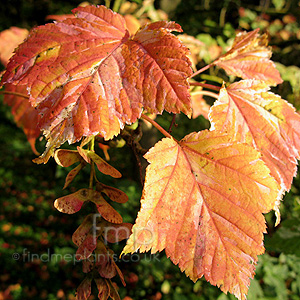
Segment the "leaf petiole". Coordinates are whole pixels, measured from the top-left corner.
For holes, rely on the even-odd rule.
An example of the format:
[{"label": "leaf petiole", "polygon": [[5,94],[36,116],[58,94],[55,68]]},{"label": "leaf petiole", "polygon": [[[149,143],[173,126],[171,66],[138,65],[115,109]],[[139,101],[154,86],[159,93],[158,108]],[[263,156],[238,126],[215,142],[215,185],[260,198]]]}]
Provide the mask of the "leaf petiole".
[{"label": "leaf petiole", "polygon": [[190,86],[199,86],[213,90],[214,90],[219,92],[221,88],[221,87],[216,86],[209,84],[197,82],[190,82],[190,84],[189,82]]},{"label": "leaf petiole", "polygon": [[145,114],[141,114],[141,117],[145,120],[149,122],[163,134],[163,135],[176,141],[171,135],[156,122],[150,118],[146,115]]},{"label": "leaf petiole", "polygon": [[204,67],[200,69],[191,75],[189,78],[192,78],[208,69],[213,65],[211,64],[209,64]]},{"label": "leaf petiole", "polygon": [[29,99],[29,96],[21,93],[16,92],[4,91],[0,91],[0,94],[4,94],[17,96],[22,97],[28,99]]},{"label": "leaf petiole", "polygon": [[209,96],[213,98],[218,99],[219,97],[219,95],[213,92],[203,90],[201,91],[197,91],[198,94]]}]

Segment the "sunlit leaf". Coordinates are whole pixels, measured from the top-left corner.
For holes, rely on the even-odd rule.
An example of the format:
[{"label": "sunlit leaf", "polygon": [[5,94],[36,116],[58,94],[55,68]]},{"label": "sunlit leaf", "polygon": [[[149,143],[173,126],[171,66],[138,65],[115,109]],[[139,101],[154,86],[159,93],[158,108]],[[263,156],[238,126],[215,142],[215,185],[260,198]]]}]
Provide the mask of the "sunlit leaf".
[{"label": "sunlit leaf", "polygon": [[132,15],[128,14],[126,15],[124,15],[125,23],[126,21],[126,26],[130,34],[130,35],[134,35],[139,29],[141,26],[141,25],[138,19]]},{"label": "sunlit leaf", "polygon": [[234,41],[232,48],[213,63],[222,68],[230,75],[234,75],[246,79],[255,79],[264,80],[267,84],[276,85],[282,82],[279,71],[276,68],[274,62],[270,60],[272,54],[271,49],[268,45],[268,38],[266,34],[261,35],[258,33],[259,29],[257,29],[250,32],[242,32],[237,35]]},{"label": "sunlit leaf", "polygon": [[271,210],[275,205],[277,198],[279,187],[275,180],[270,176],[268,169],[260,158],[259,152],[249,145],[231,141],[230,135],[216,131],[203,131],[199,133],[192,133],[178,143],[171,139],[165,138],[154,146],[145,156],[151,165],[147,167],[145,184],[141,204],[141,208],[129,239],[122,253],[131,253],[138,250],[144,252],[149,250],[153,253],[164,250],[167,256],[194,281],[203,276],[212,284],[220,287],[222,291],[232,293],[240,299],[245,299],[251,278],[253,278],[258,255],[264,253],[263,240],[263,233],[267,231],[263,214]]},{"label": "sunlit leaf", "polygon": [[[12,113],[15,121],[18,126],[22,128],[31,146],[33,152],[37,155],[39,155],[35,147],[36,139],[40,136],[41,132],[38,125],[39,119],[37,111],[32,107],[27,97],[27,87],[24,85],[20,85],[16,86],[11,84],[6,84],[5,87],[4,103],[12,107]],[[0,32],[0,60],[3,65],[6,66],[14,51],[17,46],[24,41],[24,40],[28,35],[28,30],[26,29],[15,27],[10,27],[12,28]]]},{"label": "sunlit leaf", "polygon": [[32,30],[26,41],[20,45],[16,53],[12,58],[2,79],[2,83],[26,84],[29,92],[32,105],[36,107],[40,115],[40,126],[48,140],[47,150],[37,162],[46,162],[53,153],[53,148],[58,147],[67,140],[71,143],[76,142],[84,136],[93,136],[101,134],[105,139],[109,139],[118,134],[121,128],[136,121],[140,116],[143,109],[149,112],[161,113],[165,110],[175,113],[181,112],[190,115],[191,111],[187,79],[192,73],[190,60],[187,58],[188,50],[170,31],[181,31],[181,27],[175,23],[162,21],[147,25],[142,28],[131,38],[128,32],[123,17],[102,6],[97,7],[87,6],[74,9],[75,18],[69,18],[57,23],[38,27]]},{"label": "sunlit leaf", "polygon": [[196,66],[201,59],[200,58],[200,54],[201,50],[205,47],[205,44],[192,36],[185,34],[181,34],[177,36],[183,43],[184,45],[188,47],[191,53],[190,53],[189,57],[192,63],[193,69],[196,70]]},{"label": "sunlit leaf", "polygon": [[239,82],[231,84],[228,88],[223,87],[220,92],[219,99],[215,103],[210,114],[210,117],[214,127],[218,130],[225,130],[229,126],[235,126],[235,135],[237,140],[251,144],[262,154],[262,159],[271,171],[271,175],[275,177],[280,184],[283,190],[289,190],[294,176],[297,170],[297,160],[300,154],[300,115],[295,111],[294,107],[277,95],[270,92],[267,84],[261,81],[251,80],[244,80]]}]

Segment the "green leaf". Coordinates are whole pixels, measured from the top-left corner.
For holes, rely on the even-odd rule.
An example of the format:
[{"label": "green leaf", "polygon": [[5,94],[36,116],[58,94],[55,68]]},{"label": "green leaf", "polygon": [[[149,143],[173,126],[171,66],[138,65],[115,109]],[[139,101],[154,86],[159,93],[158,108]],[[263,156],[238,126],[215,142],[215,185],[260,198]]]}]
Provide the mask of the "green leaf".
[{"label": "green leaf", "polygon": [[271,238],[267,239],[265,244],[267,249],[271,251],[281,252],[287,254],[293,254],[300,257],[300,226],[299,219],[293,218],[294,219],[289,219],[282,222],[281,226]]}]

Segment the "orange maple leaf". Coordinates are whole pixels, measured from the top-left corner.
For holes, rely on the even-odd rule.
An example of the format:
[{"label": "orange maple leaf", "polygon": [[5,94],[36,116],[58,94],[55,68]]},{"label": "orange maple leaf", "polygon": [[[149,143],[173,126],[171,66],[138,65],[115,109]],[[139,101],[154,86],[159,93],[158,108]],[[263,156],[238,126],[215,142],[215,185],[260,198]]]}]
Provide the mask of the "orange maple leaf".
[{"label": "orange maple leaf", "polygon": [[279,96],[268,91],[269,87],[265,82],[254,80],[244,80],[231,84],[227,88],[223,87],[220,92],[219,97],[211,109],[210,118],[214,128],[218,130],[225,130],[230,126],[235,126],[235,139],[239,141],[248,143],[254,146],[262,155],[262,159],[266,164],[277,181],[281,185],[282,191],[289,190],[297,170],[297,161],[300,157],[300,115],[296,112],[294,107]]},{"label": "orange maple leaf", "polygon": [[268,39],[266,34],[260,35],[258,33],[259,29],[249,32],[242,32],[237,35],[234,41],[232,48],[213,63],[213,65],[216,65],[222,68],[230,75],[234,75],[246,79],[257,79],[262,80],[271,85],[276,85],[282,82],[281,76],[274,63],[270,59],[272,53],[270,47],[268,47]]},{"label": "orange maple leaf", "polygon": [[232,293],[240,299],[245,299],[251,278],[253,278],[258,255],[264,253],[263,240],[263,234],[266,230],[265,220],[263,214],[271,210],[276,203],[279,187],[276,181],[270,175],[268,169],[260,158],[259,152],[249,145],[231,141],[231,137],[223,132],[205,130],[198,133],[192,133],[178,143],[172,139],[166,138],[156,144],[145,156],[150,163],[146,171],[146,177],[141,204],[141,209],[136,220],[132,233],[122,253],[131,253],[138,250],[144,252],[149,250],[154,253],[165,249],[166,254],[176,264],[194,281],[203,276],[212,284],[220,287],[222,291]]},{"label": "orange maple leaf", "polygon": [[[40,136],[40,130],[38,126],[38,114],[35,109],[31,107],[30,101],[26,98],[27,94],[27,89],[25,85],[20,85],[16,86],[11,84],[5,84],[5,92],[8,93],[4,95],[4,103],[12,107],[12,113],[15,121],[18,127],[22,128],[31,146],[33,152],[37,155],[39,154],[35,147],[35,143],[36,139]],[[26,29],[15,27],[10,27],[12,28],[0,32],[0,60],[4,66],[6,66],[13,53],[15,49],[28,35],[28,30]]]},{"label": "orange maple leaf", "polygon": [[109,139],[118,134],[121,128],[136,121],[140,116],[143,109],[148,112],[160,113],[164,110],[175,113],[191,114],[189,87],[187,79],[192,73],[191,64],[187,56],[188,50],[171,31],[182,31],[180,26],[173,22],[161,21],[144,26],[134,36],[130,37],[123,17],[102,6],[87,6],[74,9],[76,18],[69,18],[57,23],[38,27],[32,31],[25,43],[21,44],[8,65],[2,83],[27,84],[32,105],[36,107],[40,114],[40,126],[48,140],[47,149],[42,158],[46,162],[49,156],[47,150],[52,156],[53,148],[58,147],[67,140],[71,143],[76,142],[84,136],[92,136],[101,134],[105,139]]}]

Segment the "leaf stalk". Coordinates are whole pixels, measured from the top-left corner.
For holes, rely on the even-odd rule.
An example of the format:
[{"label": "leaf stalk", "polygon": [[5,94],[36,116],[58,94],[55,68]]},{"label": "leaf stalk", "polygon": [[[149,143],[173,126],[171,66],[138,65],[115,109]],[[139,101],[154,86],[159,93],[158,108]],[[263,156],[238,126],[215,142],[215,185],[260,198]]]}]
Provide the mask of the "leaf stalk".
[{"label": "leaf stalk", "polygon": [[156,122],[147,116],[148,115],[142,114],[141,117],[145,120],[149,122],[157,129],[165,136],[167,137],[175,140],[171,135]]},{"label": "leaf stalk", "polygon": [[22,97],[28,99],[29,99],[29,96],[21,93],[16,92],[4,91],[0,91],[0,94],[4,94],[17,96]]},{"label": "leaf stalk", "polygon": [[213,90],[217,91],[219,92],[221,88],[221,87],[216,86],[209,84],[197,82],[190,82],[189,84],[192,86],[199,86]]}]

